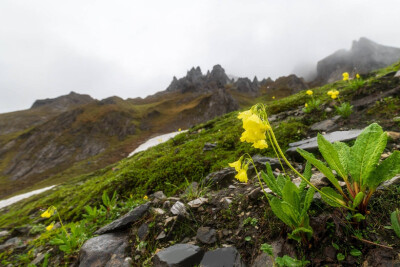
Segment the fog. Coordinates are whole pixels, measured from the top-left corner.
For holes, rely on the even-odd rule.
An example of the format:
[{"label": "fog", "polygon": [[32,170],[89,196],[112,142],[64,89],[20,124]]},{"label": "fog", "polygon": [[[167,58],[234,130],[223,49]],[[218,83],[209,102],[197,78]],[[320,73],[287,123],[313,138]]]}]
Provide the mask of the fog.
[{"label": "fog", "polygon": [[238,0],[164,1],[111,1],[89,0],[85,1],[23,0],[1,0],[0,5],[0,113],[29,108],[36,99],[56,97],[73,91],[88,94],[99,99],[114,95],[126,98],[143,97],[166,89],[174,76],[181,77],[193,66],[200,66],[203,72],[220,63],[228,74],[242,77],[275,78],[295,72],[303,76],[310,76],[317,61],[339,49],[349,49],[353,40],[363,36],[383,45],[400,47],[400,38],[398,22],[399,1],[391,0],[374,1],[310,0],[301,1],[289,0],[284,1],[260,0],[242,1]]}]

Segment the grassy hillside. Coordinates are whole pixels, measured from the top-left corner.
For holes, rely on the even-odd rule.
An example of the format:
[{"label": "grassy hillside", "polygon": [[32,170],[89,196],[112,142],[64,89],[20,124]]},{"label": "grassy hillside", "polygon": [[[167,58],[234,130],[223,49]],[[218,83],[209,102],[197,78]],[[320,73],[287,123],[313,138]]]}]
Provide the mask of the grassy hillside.
[{"label": "grassy hillside", "polygon": [[[71,168],[52,178],[52,182],[61,182],[56,188],[5,208],[0,217],[0,228],[12,230],[27,225],[31,227],[45,222],[40,219],[40,213],[50,205],[56,206],[62,219],[66,222],[77,222],[82,219],[85,205],[98,206],[102,203],[102,193],[107,192],[110,196],[114,191],[118,194],[120,213],[124,212],[135,204],[141,203],[143,197],[159,190],[170,196],[185,189],[189,181],[201,181],[210,173],[224,168],[245,153],[252,155],[259,154],[272,157],[275,155],[271,148],[262,151],[252,148],[250,144],[239,141],[242,130],[241,122],[237,118],[238,112],[233,112],[196,126],[165,143],[156,146],[97,171],[75,177],[66,181],[65,177],[89,171],[84,163],[77,163]],[[314,98],[320,99],[324,108],[316,112],[287,116],[283,119],[272,122],[277,139],[283,149],[287,148],[290,142],[294,142],[315,134],[309,127],[314,123],[335,116],[334,112],[327,112],[325,108],[335,103],[326,92],[335,89],[340,91],[340,100],[355,103],[367,96],[371,96],[400,86],[400,79],[392,78],[393,72],[400,69],[400,62],[364,77],[365,84],[357,88],[345,80],[312,89]],[[137,119],[156,114],[149,128],[157,126],[157,131],[176,129],[181,126],[176,122],[170,126],[162,123],[173,121],[173,117],[196,105],[201,100],[186,101],[184,105],[176,106],[176,97],[155,103],[131,104],[125,101],[120,105],[103,106],[83,112],[75,123],[82,125],[87,124],[113,109],[131,110]],[[338,120],[339,128],[362,128],[373,122],[378,122],[385,130],[400,132],[400,123],[392,119],[400,114],[400,100],[396,96],[381,99],[373,103],[366,109],[356,109],[348,119]],[[262,96],[256,100],[267,104],[269,116],[300,109],[310,97],[304,91],[285,98],[274,100],[269,96]],[[90,161],[105,160],[114,155],[122,146],[111,147],[107,151],[95,157]],[[22,264],[16,255],[12,253],[0,253],[0,260]],[[47,232],[37,239],[31,244],[45,246],[52,235]],[[203,151],[205,143],[216,143],[216,148],[211,151]],[[252,101],[242,98],[241,104],[245,106]],[[134,137],[129,137],[126,142],[131,142]],[[74,259],[67,257],[66,262]],[[151,135],[150,130],[147,136]]]}]

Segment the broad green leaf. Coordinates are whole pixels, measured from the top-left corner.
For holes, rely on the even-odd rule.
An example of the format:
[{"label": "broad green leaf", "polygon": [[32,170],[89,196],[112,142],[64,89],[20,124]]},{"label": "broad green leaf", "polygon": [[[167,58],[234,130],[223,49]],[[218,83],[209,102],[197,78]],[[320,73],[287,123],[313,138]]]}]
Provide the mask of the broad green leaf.
[{"label": "broad green leaf", "polygon": [[271,196],[271,201],[269,202],[272,210],[277,217],[290,227],[292,227],[292,222],[289,216],[284,212],[281,204],[281,200],[273,196]]},{"label": "broad green leaf", "polygon": [[363,130],[363,131],[357,138],[354,145],[350,149],[349,165],[349,169],[353,180],[354,181],[361,185],[364,185],[365,181],[375,167],[378,162],[383,151],[386,146],[387,138],[387,134],[383,132],[382,128],[378,124],[374,123]]},{"label": "broad green leaf", "polygon": [[289,257],[291,256],[285,255],[282,257],[278,257],[275,259],[275,263],[280,267],[289,267],[287,266],[294,267],[300,267],[305,266],[310,262],[308,261],[299,260]]},{"label": "broad green leaf", "polygon": [[310,207],[310,206],[312,202],[315,191],[314,188],[309,188],[307,191],[306,195],[304,199],[303,206],[300,216],[302,218],[307,215],[307,212]]},{"label": "broad green leaf", "polygon": [[[322,192],[331,197],[330,199],[323,194],[321,194],[322,199],[328,204],[334,207],[341,207],[343,206],[338,203],[341,203],[345,205],[345,203],[343,200],[343,199],[342,195],[338,194],[333,188],[327,187],[323,187],[321,190]],[[332,198],[336,199],[336,201],[332,200],[331,198]]]},{"label": "broad green leaf", "polygon": [[281,207],[283,211],[287,214],[291,221],[291,224],[289,225],[292,229],[299,225],[300,223],[300,214],[298,210],[297,210],[290,204],[288,202],[282,201],[281,203]]},{"label": "broad green leaf", "polygon": [[353,256],[357,257],[362,255],[362,252],[360,250],[356,249],[351,249],[350,254]]},{"label": "broad green leaf", "polygon": [[293,181],[287,180],[285,185],[282,191],[282,199],[287,202],[292,206],[294,207],[294,209],[300,212],[300,202],[298,190],[297,186],[292,182]]},{"label": "broad green leaf", "polygon": [[399,210],[397,210],[393,212],[392,211],[391,218],[392,227],[398,237],[400,238],[400,214]]},{"label": "broad green leaf", "polygon": [[366,186],[367,186],[372,189],[375,189],[383,182],[390,179],[396,175],[400,173],[400,152],[395,150],[392,154],[373,170],[366,180]]},{"label": "broad green leaf", "polygon": [[363,192],[359,192],[355,197],[352,205],[353,208],[357,208],[362,201],[363,201],[365,194]]},{"label": "broad green leaf", "polygon": [[298,148],[297,147],[297,152],[308,161],[312,164],[321,172],[325,175],[332,184],[338,191],[342,192],[342,190],[340,186],[338,181],[330,169],[321,162],[320,160],[316,159],[314,155],[302,149]]},{"label": "broad green leaf", "polygon": [[266,173],[263,171],[261,171],[261,175],[268,188],[270,188],[273,192],[279,196],[282,196],[282,193],[280,188],[279,187],[273,174],[270,166],[268,162],[266,165],[267,169],[267,173]]},{"label": "broad green leaf", "polygon": [[343,167],[341,162],[337,151],[331,143],[327,140],[320,134],[319,133],[317,138],[319,151],[320,151],[326,162],[327,162],[331,169],[334,169],[338,174],[341,177],[345,180],[347,180],[347,174],[345,168]]},{"label": "broad green leaf", "polygon": [[[306,178],[309,182],[312,176],[311,165],[309,161],[307,161],[306,164],[305,169],[303,173],[304,178]],[[302,202],[306,194],[305,188],[306,188],[308,184],[303,180],[301,180],[299,187],[299,189],[300,199]]]},{"label": "broad green leaf", "polygon": [[333,145],[334,149],[337,151],[339,158],[339,159],[347,175],[349,174],[348,163],[349,163],[350,147],[346,144],[342,142],[337,142],[333,143]]},{"label": "broad green leaf", "polygon": [[282,191],[285,185],[287,180],[290,180],[290,177],[289,179],[284,176],[285,175],[279,174],[276,180],[278,186],[281,190]]}]

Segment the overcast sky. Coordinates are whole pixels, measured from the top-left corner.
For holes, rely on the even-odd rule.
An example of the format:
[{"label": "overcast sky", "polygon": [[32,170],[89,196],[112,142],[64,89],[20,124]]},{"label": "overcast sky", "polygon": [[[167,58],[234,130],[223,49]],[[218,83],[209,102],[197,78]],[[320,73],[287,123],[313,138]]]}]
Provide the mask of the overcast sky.
[{"label": "overcast sky", "polygon": [[341,48],[350,49],[352,41],[363,36],[382,44],[400,47],[400,33],[399,22],[400,0],[369,1],[365,0],[285,0],[197,0],[122,1],[78,0],[59,1],[55,0],[0,0],[0,113],[29,108],[35,99],[52,98],[72,91],[88,94],[95,98],[100,99],[115,95],[125,98],[143,97],[166,89],[174,76],[181,77],[193,66],[200,66],[204,73],[216,64],[221,64],[228,74],[242,77],[275,78],[295,72],[300,73],[324,57]]}]

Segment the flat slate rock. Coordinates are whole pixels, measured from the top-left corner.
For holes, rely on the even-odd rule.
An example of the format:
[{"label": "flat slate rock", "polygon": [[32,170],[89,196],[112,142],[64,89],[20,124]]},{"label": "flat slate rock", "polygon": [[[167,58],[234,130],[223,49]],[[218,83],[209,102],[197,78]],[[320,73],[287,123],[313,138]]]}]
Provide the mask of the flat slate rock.
[{"label": "flat slate rock", "polygon": [[341,118],[338,115],[331,118],[320,122],[315,123],[309,127],[311,128],[309,129],[316,131],[329,131],[333,129],[336,125],[337,120]]},{"label": "flat slate rock", "polygon": [[81,248],[80,253],[80,267],[93,267],[102,266],[111,267],[124,266],[128,267],[127,263],[125,260],[125,253],[129,250],[128,235],[123,233],[109,233],[92,238],[86,241]]},{"label": "flat slate rock", "polygon": [[[317,137],[307,139],[289,144],[289,149],[285,152],[290,156],[296,157],[299,156],[299,155],[295,149],[300,148],[309,151],[318,151]],[[343,131],[337,131],[330,133],[324,135],[325,138],[332,143],[337,141],[344,142],[356,139],[358,135],[363,131],[359,129],[355,130]]]},{"label": "flat slate rock", "polygon": [[209,227],[201,227],[199,228],[198,228],[196,237],[201,243],[206,244],[212,244],[216,242],[216,230]]},{"label": "flat slate rock", "polygon": [[177,244],[170,247],[164,249],[157,253],[153,258],[153,263],[155,267],[191,267],[199,264],[204,254],[200,247],[194,245],[188,244]]},{"label": "flat slate rock", "polygon": [[150,206],[150,202],[141,205],[137,207],[123,216],[96,231],[95,234],[99,235],[103,234],[117,231],[125,229],[129,227],[132,223],[137,221],[143,217],[148,210]]},{"label": "flat slate rock", "polygon": [[200,263],[200,267],[245,267],[245,265],[242,261],[239,253],[236,248],[232,247],[229,247],[225,248],[221,248],[211,251],[205,253],[203,258],[201,262]]},{"label": "flat slate rock", "polygon": [[229,185],[235,177],[236,173],[235,169],[228,167],[230,168],[225,168],[219,171],[211,173],[207,176],[206,177],[203,182],[206,184],[204,185],[210,186],[217,187],[215,186],[225,187]]}]

